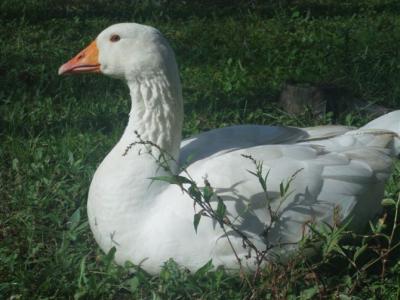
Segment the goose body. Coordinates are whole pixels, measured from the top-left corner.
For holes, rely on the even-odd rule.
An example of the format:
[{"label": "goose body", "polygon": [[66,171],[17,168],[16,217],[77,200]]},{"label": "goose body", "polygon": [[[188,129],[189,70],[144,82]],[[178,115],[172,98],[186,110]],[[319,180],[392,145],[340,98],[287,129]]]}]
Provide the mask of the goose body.
[{"label": "goose body", "polygon": [[[400,149],[397,135],[400,131],[400,110],[378,118],[358,130],[342,126],[331,126],[299,129],[273,126],[244,125],[212,130],[181,141],[183,110],[181,89],[177,66],[173,52],[165,38],[153,27],[132,23],[115,24],[104,30],[90,46],[60,68],[59,74],[97,72],[125,80],[129,87],[132,104],[128,124],[121,138],[99,166],[93,177],[88,196],[88,216],[91,229],[98,244],[106,252],[116,247],[115,261],[121,264],[130,261],[141,266],[150,273],[158,273],[163,263],[170,258],[191,270],[196,270],[212,258],[214,266],[223,265],[229,269],[239,269],[239,264],[221,227],[209,218],[202,218],[196,232],[193,225],[194,208],[192,199],[176,186],[160,181],[151,181],[151,177],[169,175],[149,153],[149,146],[135,143],[139,139],[156,144],[176,160],[169,166],[176,175],[183,164],[187,165],[187,171],[200,187],[206,179],[226,204],[228,216],[262,250],[266,244],[288,244],[274,253],[284,257],[292,253],[301,238],[307,221],[332,223],[336,212],[341,221],[351,218],[351,227],[357,231],[379,212],[385,181],[390,175],[394,159]],[[268,194],[273,208],[280,206],[280,218],[269,233],[266,241],[262,233],[270,218],[262,188],[257,179],[247,170],[254,170],[254,163],[243,155],[250,156],[263,163],[264,170],[268,173]],[[229,231],[230,240],[244,267],[252,271],[256,267],[254,257],[247,258],[248,249],[242,248],[242,238]],[[290,185],[290,193],[285,201],[279,204],[279,185],[297,173]],[[157,154],[158,149],[152,149],[152,155]]]}]

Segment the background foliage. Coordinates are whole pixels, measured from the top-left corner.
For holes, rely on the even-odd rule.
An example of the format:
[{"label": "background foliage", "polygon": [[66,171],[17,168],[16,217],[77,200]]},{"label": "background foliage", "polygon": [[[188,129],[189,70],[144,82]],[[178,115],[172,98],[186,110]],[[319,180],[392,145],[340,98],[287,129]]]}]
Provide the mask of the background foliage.
[{"label": "background foliage", "polygon": [[[155,26],[167,36],[176,52],[184,88],[185,112],[184,136],[190,135],[210,128],[242,123],[276,124],[303,126],[332,122],[329,117],[318,120],[307,115],[296,117],[288,116],[277,107],[276,101],[283,84],[288,81],[317,84],[334,84],[348,90],[353,97],[399,109],[400,89],[400,2],[392,0],[352,0],[344,1],[324,0],[260,1],[174,1],[170,0],[114,1],[3,0],[0,4],[0,42],[0,177],[0,298],[156,298],[240,299],[245,297],[272,298],[310,298],[323,295],[329,297],[386,297],[394,299],[400,295],[400,265],[393,256],[383,277],[379,268],[363,274],[363,278],[355,278],[355,271],[336,256],[326,258],[326,264],[316,270],[327,288],[321,292],[320,283],[312,279],[311,272],[304,263],[297,262],[295,269],[271,269],[252,287],[235,275],[225,274],[222,269],[211,273],[208,266],[191,275],[169,261],[159,277],[151,277],[140,270],[131,276],[124,268],[112,264],[112,253],[105,255],[100,252],[91,235],[86,218],[86,196],[91,177],[96,167],[118,138],[125,126],[129,106],[127,89],[122,82],[98,76],[57,77],[58,67],[89,43],[102,29],[114,23],[135,21]],[[339,117],[339,123],[358,126],[368,121],[368,117],[353,112]],[[399,171],[387,186],[386,197],[397,199]],[[387,220],[393,219],[393,211],[389,210]],[[351,289],[356,279],[362,283]]]}]

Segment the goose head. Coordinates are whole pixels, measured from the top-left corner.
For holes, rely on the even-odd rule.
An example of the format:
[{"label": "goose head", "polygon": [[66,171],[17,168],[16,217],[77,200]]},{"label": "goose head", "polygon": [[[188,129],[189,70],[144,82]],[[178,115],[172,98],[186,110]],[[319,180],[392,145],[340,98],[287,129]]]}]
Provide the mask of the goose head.
[{"label": "goose head", "polygon": [[177,76],[177,68],[174,54],[167,41],[158,30],[152,27],[135,23],[119,23],[111,26],[102,31],[91,44],[66,63],[61,66],[58,71],[59,75],[67,74],[88,73],[101,73],[113,77],[127,80],[128,81],[148,77],[161,72],[168,76]]},{"label": "goose head", "polygon": [[173,51],[168,42],[158,30],[152,27],[135,23],[119,23],[111,26],[102,31],[92,43],[74,57],[59,68],[58,74],[100,73],[115,78],[123,79],[129,87],[132,102],[128,125],[120,144],[126,149],[126,145],[137,139],[135,132],[139,133],[143,139],[153,142],[175,157],[178,157],[183,119],[183,106],[182,93],[178,69]]}]

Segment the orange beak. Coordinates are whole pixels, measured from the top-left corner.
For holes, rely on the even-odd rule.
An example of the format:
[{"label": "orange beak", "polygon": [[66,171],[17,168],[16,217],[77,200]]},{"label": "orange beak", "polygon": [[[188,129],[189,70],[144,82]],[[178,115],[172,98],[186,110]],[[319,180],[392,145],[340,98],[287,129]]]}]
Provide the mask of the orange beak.
[{"label": "orange beak", "polygon": [[100,73],[100,64],[98,60],[98,49],[95,40],[90,45],[83,50],[70,60],[61,66],[58,71],[59,75],[69,74],[86,73]]}]

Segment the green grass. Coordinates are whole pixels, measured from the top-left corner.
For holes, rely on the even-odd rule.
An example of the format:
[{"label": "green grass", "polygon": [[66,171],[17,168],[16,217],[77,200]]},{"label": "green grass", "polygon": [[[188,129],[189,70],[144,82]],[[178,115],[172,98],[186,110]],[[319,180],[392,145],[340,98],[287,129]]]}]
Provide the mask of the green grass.
[{"label": "green grass", "polygon": [[[113,23],[128,21],[142,22],[157,27],[167,36],[176,52],[184,87],[185,111],[184,136],[208,129],[232,124],[249,123],[307,126],[331,122],[329,118],[315,119],[306,114],[295,118],[283,113],[277,106],[276,101],[283,84],[289,80],[315,84],[330,83],[350,91],[351,96],[394,108],[400,107],[400,6],[398,1],[380,0],[349,1],[317,0],[277,1],[239,1],[233,6],[230,1],[135,1],[73,1],[67,5],[55,0],[5,1],[0,4],[2,24],[0,28],[0,245],[0,298],[42,299],[67,298],[239,299],[253,295],[259,298],[296,298],[307,299],[320,293],[331,298],[341,295],[395,299],[400,295],[400,266],[396,256],[391,257],[385,275],[381,277],[379,267],[368,269],[360,278],[341,256],[330,254],[318,262],[311,262],[318,267],[311,272],[304,261],[294,263],[293,269],[281,266],[272,267],[251,287],[236,274],[227,274],[221,269],[211,272],[206,268],[196,274],[190,274],[168,261],[161,275],[153,278],[141,271],[132,274],[112,263],[112,254],[103,255],[93,240],[86,218],[86,200],[88,187],[94,170],[119,137],[126,123],[129,104],[128,91],[122,82],[98,76],[57,77],[58,67],[89,43],[104,28]],[[340,123],[358,126],[368,121],[368,117],[351,112],[338,118]],[[386,197],[398,199],[400,173],[398,169],[387,186]],[[323,280],[327,290],[320,291],[321,284],[312,278],[315,271]],[[388,209],[387,225],[390,230],[393,210]],[[367,263],[371,256],[367,255],[359,266]]]}]

